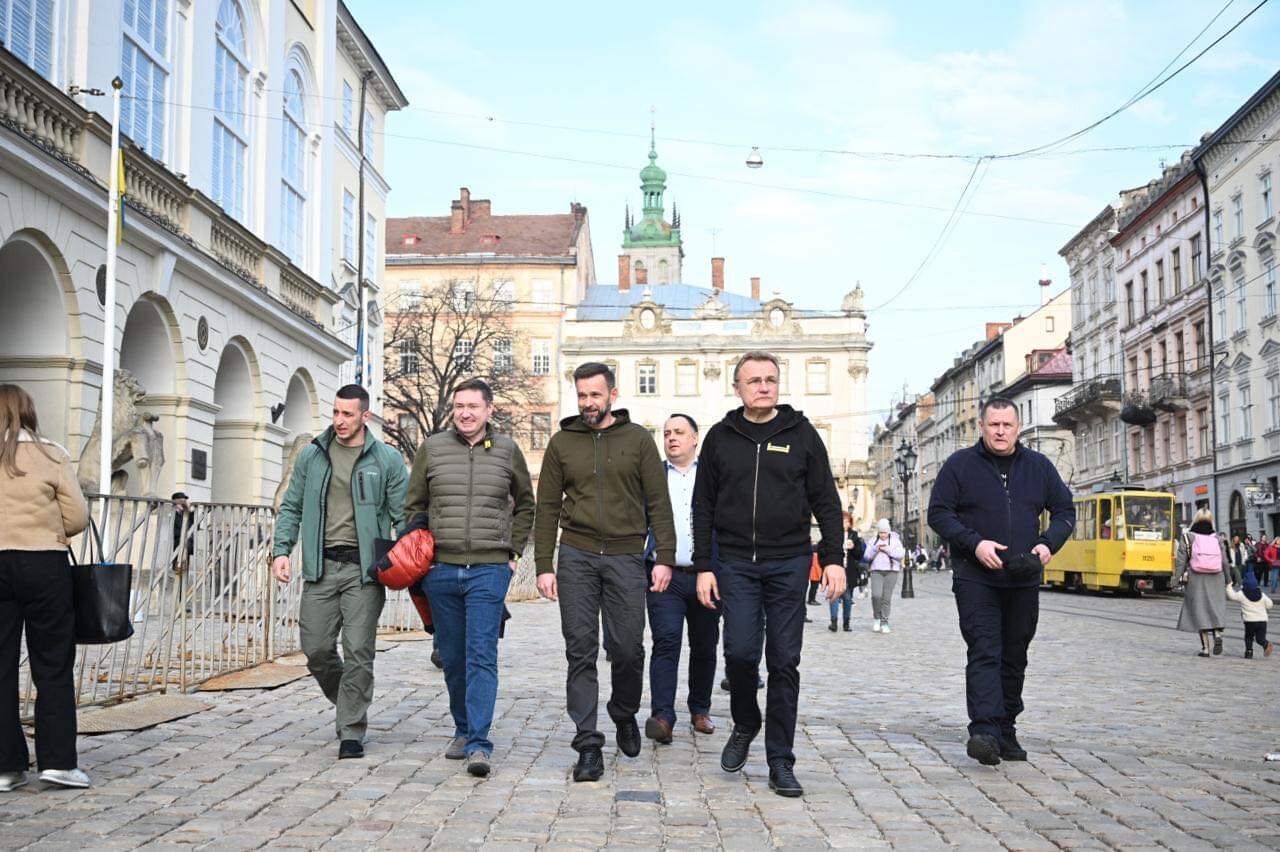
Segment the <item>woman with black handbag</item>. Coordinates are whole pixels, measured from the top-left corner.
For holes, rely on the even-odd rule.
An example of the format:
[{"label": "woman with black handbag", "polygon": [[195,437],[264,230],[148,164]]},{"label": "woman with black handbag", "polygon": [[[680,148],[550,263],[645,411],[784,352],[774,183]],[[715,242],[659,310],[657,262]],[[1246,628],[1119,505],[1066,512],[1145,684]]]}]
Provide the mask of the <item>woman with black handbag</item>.
[{"label": "woman with black handbag", "polygon": [[89,787],[89,777],[78,768],[76,745],[77,731],[73,677],[76,651],[72,575],[67,553],[68,540],[86,528],[89,513],[67,450],[40,436],[34,401],[22,388],[13,384],[0,384],[0,529],[0,793],[25,785],[30,758],[17,707],[20,639],[24,624],[32,676],[37,692],[35,715],[35,740],[40,780],[65,787]]}]

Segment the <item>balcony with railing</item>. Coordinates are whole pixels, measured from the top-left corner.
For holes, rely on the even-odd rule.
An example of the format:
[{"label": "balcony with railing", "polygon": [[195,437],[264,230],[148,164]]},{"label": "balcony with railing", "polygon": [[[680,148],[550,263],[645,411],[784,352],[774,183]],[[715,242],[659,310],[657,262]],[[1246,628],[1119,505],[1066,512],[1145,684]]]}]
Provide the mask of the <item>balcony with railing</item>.
[{"label": "balcony with railing", "polygon": [[1078,422],[1101,416],[1109,412],[1119,411],[1122,404],[1121,377],[1114,374],[1102,374],[1077,384],[1056,400],[1053,420],[1064,427],[1072,427]]},{"label": "balcony with railing", "polygon": [[1165,373],[1154,377],[1151,381],[1148,394],[1150,403],[1155,409],[1167,412],[1175,412],[1190,408],[1188,376],[1184,373]]},{"label": "balcony with railing", "polygon": [[[172,246],[175,250],[196,252],[213,261],[289,312],[333,335],[332,322],[323,322],[340,296],[293,266],[281,251],[268,244],[179,176],[122,137],[127,239],[129,222],[150,221],[183,243]],[[0,46],[0,134],[10,145],[14,136],[61,164],[105,194],[110,170],[110,124],[95,112],[89,111]],[[50,169],[62,168],[49,162]]]}]

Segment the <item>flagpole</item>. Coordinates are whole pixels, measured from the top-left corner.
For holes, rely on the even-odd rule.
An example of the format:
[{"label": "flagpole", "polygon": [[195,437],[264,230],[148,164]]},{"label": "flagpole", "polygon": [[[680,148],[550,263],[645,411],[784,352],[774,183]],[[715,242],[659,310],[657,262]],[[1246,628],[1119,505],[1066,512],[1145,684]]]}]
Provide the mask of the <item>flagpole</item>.
[{"label": "flagpole", "polygon": [[[111,131],[105,285],[102,372],[100,446],[100,466],[99,491],[109,496],[111,489],[113,450],[113,426],[115,354],[116,277],[117,247],[120,223],[120,207],[123,203],[120,181],[120,123],[122,79],[117,76],[112,81],[112,114]],[[105,501],[103,525],[105,531]]]}]

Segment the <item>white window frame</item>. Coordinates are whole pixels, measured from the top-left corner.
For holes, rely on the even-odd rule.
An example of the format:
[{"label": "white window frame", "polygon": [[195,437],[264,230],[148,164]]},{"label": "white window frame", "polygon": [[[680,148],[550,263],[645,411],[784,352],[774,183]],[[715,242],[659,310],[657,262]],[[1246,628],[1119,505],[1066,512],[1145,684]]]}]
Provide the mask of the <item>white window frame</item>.
[{"label": "white window frame", "polygon": [[[0,39],[8,50],[50,82],[55,82],[53,78],[55,43],[53,36],[56,13],[56,0],[8,0],[0,5]],[[20,28],[15,30],[14,15],[26,13],[27,18]]]},{"label": "white window frame", "polygon": [[697,363],[692,361],[676,362],[675,369],[676,382],[675,391],[676,396],[698,396],[699,389]]},{"label": "white window frame", "polygon": [[368,281],[376,278],[374,271],[378,269],[378,259],[377,218],[370,212],[366,211],[365,218],[365,225],[363,234],[364,244],[364,266],[363,275]]},{"label": "white window frame", "polygon": [[534,375],[545,376],[551,374],[551,341],[547,339],[534,339],[531,345],[531,370]]},{"label": "white window frame", "polygon": [[[230,215],[241,221],[249,205],[247,198],[250,136],[246,116],[247,93],[250,63],[248,42],[245,32],[245,14],[237,0],[220,0],[217,23],[215,27],[215,66],[212,165],[212,198]],[[223,10],[234,10],[239,33],[228,32],[224,26]],[[235,74],[235,79],[231,85],[226,83],[227,74]]]},{"label": "white window frame", "polygon": [[121,101],[121,131],[151,156],[163,162],[167,148],[168,106],[168,82],[172,69],[168,53],[170,41],[170,0],[124,0],[122,11],[121,76],[125,85]]},{"label": "white window frame", "polygon": [[1241,194],[1237,194],[1231,199],[1233,207],[1233,216],[1234,236],[1237,238],[1244,236],[1244,211],[1243,198]]},{"label": "white window frame", "polygon": [[826,395],[830,393],[830,363],[825,359],[813,359],[806,362],[806,393],[813,395]]},{"label": "white window frame", "polygon": [[495,337],[493,341],[493,370],[495,374],[511,372],[514,368],[513,340],[509,337]]},{"label": "white window frame", "polygon": [[408,312],[421,310],[424,296],[423,288],[420,282],[416,279],[401,282],[398,289],[398,309]]},{"label": "white window frame", "polygon": [[1264,313],[1265,318],[1275,316],[1277,312],[1277,277],[1275,260],[1274,256],[1270,256],[1264,263],[1265,286]]},{"label": "white window frame", "polygon": [[1252,411],[1253,405],[1252,401],[1251,388],[1250,384],[1244,384],[1238,387],[1240,395],[1240,403],[1239,407],[1241,427],[1240,432],[1240,440],[1250,440],[1253,436]]},{"label": "white window frame", "polygon": [[469,338],[460,338],[456,340],[451,353],[451,359],[456,366],[464,372],[469,372],[474,369],[474,341]]},{"label": "white window frame", "polygon": [[371,160],[374,159],[373,154],[374,118],[371,110],[366,108],[363,118],[363,150],[367,158]]},{"label": "white window frame", "polygon": [[355,96],[353,88],[345,78],[342,82],[342,105],[341,126],[349,138],[354,136],[354,124]]},{"label": "white window frame", "polygon": [[1230,426],[1230,398],[1229,389],[1224,389],[1219,396],[1219,432],[1217,436],[1219,446],[1223,446],[1229,443],[1231,431]]},{"label": "white window frame", "polygon": [[1218,249],[1224,248],[1224,221],[1222,208],[1217,208],[1213,214],[1213,223],[1215,244]]},{"label": "white window frame", "polygon": [[342,234],[342,260],[354,269],[355,263],[355,232],[356,198],[350,191],[343,189]]},{"label": "white window frame", "polygon": [[420,371],[421,364],[420,357],[420,350],[416,340],[405,339],[398,342],[397,349],[399,360],[399,372],[403,375],[417,375]]},{"label": "white window frame", "polygon": [[1268,431],[1280,430],[1280,375],[1271,373],[1267,378]]},{"label": "white window frame", "polygon": [[554,291],[553,282],[549,279],[533,279],[531,283],[531,295],[532,307],[539,309],[550,309],[554,307]]},{"label": "white window frame", "polygon": [[654,363],[643,363],[637,365],[637,396],[656,396],[658,384],[658,365]]},{"label": "white window frame", "polygon": [[1235,278],[1236,290],[1237,322],[1237,331],[1247,330],[1249,317],[1246,296],[1246,280],[1242,273]]},{"label": "white window frame", "polygon": [[1273,215],[1272,194],[1272,180],[1270,171],[1266,171],[1260,177],[1260,194],[1262,209],[1262,221],[1268,221]]},{"label": "white window frame", "polygon": [[282,248],[295,264],[301,268],[305,267],[308,242],[307,194],[308,176],[306,115],[307,77],[305,69],[294,55],[285,74],[285,89],[282,100],[281,211],[281,236]]},{"label": "white window frame", "polygon": [[507,310],[511,310],[515,303],[515,281],[511,279],[506,279],[495,282],[494,287],[494,300],[497,305],[503,309]]},{"label": "white window frame", "polygon": [[476,305],[476,290],[475,283],[471,281],[457,281],[454,285],[452,304],[453,311],[458,314],[465,314]]}]

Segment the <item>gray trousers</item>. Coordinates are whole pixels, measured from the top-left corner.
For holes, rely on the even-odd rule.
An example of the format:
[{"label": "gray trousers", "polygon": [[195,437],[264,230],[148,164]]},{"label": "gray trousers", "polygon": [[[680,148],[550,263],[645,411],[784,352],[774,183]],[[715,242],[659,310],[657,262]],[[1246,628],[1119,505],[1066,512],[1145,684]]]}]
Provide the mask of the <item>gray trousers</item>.
[{"label": "gray trousers", "polygon": [[[325,559],[321,579],[304,584],[299,613],[300,644],[307,659],[308,668],[325,695],[336,707],[336,728],[338,739],[364,741],[367,724],[367,711],[373,696],[377,625],[385,600],[385,587],[375,583],[362,583],[362,572],[358,564]],[[342,657],[337,650],[339,635],[342,641]]]},{"label": "gray trousers", "polygon": [[870,590],[873,612],[873,618],[885,622],[889,620],[893,594],[897,584],[899,572],[893,571],[870,571]]},{"label": "gray trousers", "polygon": [[575,750],[603,747],[606,738],[598,729],[598,661],[601,622],[603,618],[605,646],[611,661],[611,696],[607,706],[608,716],[616,722],[633,719],[639,711],[643,686],[645,653],[643,644],[647,591],[650,581],[641,555],[602,556],[560,544],[557,577],[559,607],[567,661],[566,705],[577,730],[572,745]]}]

